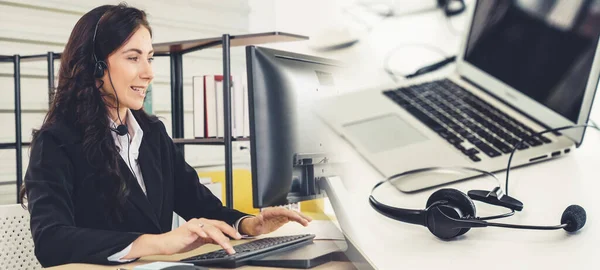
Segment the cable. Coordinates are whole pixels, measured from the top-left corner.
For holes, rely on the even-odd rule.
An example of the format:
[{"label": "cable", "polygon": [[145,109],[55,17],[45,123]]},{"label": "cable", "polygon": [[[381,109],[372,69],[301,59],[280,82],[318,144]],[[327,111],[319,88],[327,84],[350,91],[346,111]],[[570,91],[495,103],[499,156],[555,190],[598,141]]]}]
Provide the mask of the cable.
[{"label": "cable", "polygon": [[[392,5],[384,3],[371,3],[359,2],[350,5],[342,7],[342,12],[346,14],[350,15],[351,19],[356,22],[362,25],[366,28],[367,32],[371,32],[375,25],[380,23],[389,18],[409,16],[432,12],[441,9],[438,7],[427,9],[428,8],[402,13],[398,13],[394,11],[394,7]],[[372,24],[368,23],[363,19],[349,10],[353,7],[357,7],[361,8],[374,15],[380,17],[380,20]],[[383,13],[375,7],[383,7],[386,9]]]},{"label": "cable", "polygon": [[446,21],[446,25],[449,30],[454,36],[460,36],[463,32],[464,31],[459,31],[455,28],[453,23],[452,22],[451,18],[448,16],[444,16]]},{"label": "cable", "polygon": [[[116,89],[113,84],[110,72],[107,67],[107,71],[111,85],[115,94],[117,109],[117,113],[118,119],[121,125],[123,125],[123,122],[120,116],[119,107],[119,103],[118,96],[116,92]],[[127,137],[127,147],[128,145],[127,154],[129,168],[132,174],[136,180],[137,182],[137,177],[133,169],[133,167],[130,160],[130,149],[131,143],[129,134],[128,132],[126,133]]]},{"label": "cable", "polygon": [[[391,77],[394,82],[398,82],[396,75],[399,75],[406,78],[411,78],[433,71],[438,69],[450,63],[455,61],[456,57],[454,56],[449,56],[440,48],[429,44],[423,43],[416,43],[412,44],[402,44],[395,47],[387,53],[384,59],[384,69],[387,74]],[[418,69],[416,72],[409,74],[404,74],[398,73],[392,70],[389,65],[389,61],[392,57],[394,53],[400,49],[411,47],[430,49],[430,51],[435,52],[444,57],[444,59],[435,63],[426,66]]]},{"label": "cable", "polygon": [[127,155],[128,159],[128,163],[133,175],[137,182],[137,176],[134,171],[133,168],[132,163],[131,165],[130,154],[131,141],[129,134],[127,133],[128,148]]},{"label": "cable", "polygon": [[497,176],[493,173],[483,170],[471,167],[453,166],[451,167],[429,167],[416,169],[400,173],[393,175],[378,183],[373,187],[371,191],[371,196],[374,191],[377,188],[381,185],[394,179],[397,178],[408,175],[418,173],[432,171],[450,170],[451,171],[457,172],[460,170],[465,170],[472,171],[490,176],[491,177],[496,180],[498,188],[502,189],[501,182]]},{"label": "cable", "polygon": [[547,129],[538,133],[533,134],[524,138],[521,138],[513,148],[510,154],[508,162],[506,171],[505,190],[504,190],[506,195],[508,195],[508,186],[510,167],[511,162],[515,152],[522,144],[525,139],[528,139],[540,136],[543,134],[551,132],[555,132],[568,129],[584,127],[590,127],[600,131],[600,129],[597,125],[596,127],[595,123],[591,120],[588,121],[594,124],[585,124],[565,126],[557,128]]},{"label": "cable", "polygon": [[[441,68],[446,65],[455,61],[457,56],[448,56],[440,49],[434,46],[427,44],[403,44],[392,49],[384,58],[384,70],[394,82],[398,83],[397,74],[406,78],[411,78],[431,72]],[[412,46],[426,48],[439,53],[445,57],[443,60],[420,68],[415,72],[411,74],[402,74],[394,72],[389,66],[389,61],[393,53],[400,48],[410,47]],[[382,3],[363,3],[359,2],[352,5],[349,7],[357,6],[362,8],[371,13],[381,17],[381,20],[373,24],[368,23],[357,15],[350,11],[348,6],[342,7],[342,12],[349,15],[353,21],[358,23],[365,27],[367,32],[371,32],[375,25],[380,23],[388,18],[395,17],[415,15],[434,11],[441,10],[445,19],[446,25],[450,32],[455,36],[462,34],[455,29],[450,20],[451,16],[447,15],[445,10],[447,7],[442,8],[438,7],[431,9],[426,9],[410,12],[398,14],[394,11],[393,5]],[[465,9],[465,5],[464,1],[460,1],[462,5],[459,9],[454,11],[455,14],[461,13]],[[383,7],[387,8],[385,12],[378,11],[375,6]]]},{"label": "cable", "polygon": [[515,214],[515,210],[510,209],[512,211],[504,214],[492,216],[484,217],[480,217],[476,219],[484,221],[486,220],[499,219],[509,217],[514,215]]},{"label": "cable", "polygon": [[117,109],[117,113],[118,119],[121,125],[123,125],[123,123],[120,116],[119,107],[119,103],[118,96],[116,92],[116,88],[114,86],[109,69],[108,68],[106,69],[109,77],[109,81],[110,81],[112,87],[115,94]]},{"label": "cable", "polygon": [[429,65],[419,69],[415,73],[404,76],[407,78],[411,78],[427,73],[434,71],[441,68],[446,65],[455,61],[456,61],[456,56],[450,56],[452,57],[448,57],[445,59],[436,63]]},{"label": "cable", "polygon": [[[479,173],[484,174],[491,177],[496,180],[498,188],[502,190],[501,182],[497,176],[493,173],[475,168],[471,167],[464,167],[459,166],[455,167],[429,167],[417,169],[400,173],[393,175],[378,183],[372,188],[371,193],[371,197],[375,189],[379,187],[379,186],[396,178],[412,174],[431,171],[442,170],[448,170],[456,172],[460,170],[466,170],[473,171]],[[498,215],[483,217],[478,217],[477,220],[488,220],[499,219],[509,217],[515,214],[515,210],[511,210],[510,212]],[[401,192],[403,192],[395,186],[394,187]]]}]

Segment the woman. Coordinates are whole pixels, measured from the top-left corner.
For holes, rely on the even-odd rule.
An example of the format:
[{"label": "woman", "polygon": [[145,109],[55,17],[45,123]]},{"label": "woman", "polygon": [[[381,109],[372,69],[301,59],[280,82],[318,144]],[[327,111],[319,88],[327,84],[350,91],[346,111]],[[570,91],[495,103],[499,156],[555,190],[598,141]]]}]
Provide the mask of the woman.
[{"label": "woman", "polygon": [[[122,4],[117,6],[101,6],[84,15],[75,25],[62,56],[58,88],[53,102],[41,128],[34,133],[30,157],[22,196],[27,195],[28,207],[31,214],[31,228],[37,258],[44,267],[75,262],[107,264],[131,261],[143,256],[186,252],[207,243],[216,243],[231,253],[235,253],[227,237],[240,239],[240,234],[257,235],[273,231],[289,221],[294,221],[306,226],[311,219],[302,214],[281,208],[270,208],[256,216],[250,216],[235,210],[228,209],[198,181],[197,173],[186,162],[169,137],[162,122],[144,112],[142,108],[147,88],[153,78],[151,29],[143,11]],[[171,232],[173,212],[189,221]]]}]

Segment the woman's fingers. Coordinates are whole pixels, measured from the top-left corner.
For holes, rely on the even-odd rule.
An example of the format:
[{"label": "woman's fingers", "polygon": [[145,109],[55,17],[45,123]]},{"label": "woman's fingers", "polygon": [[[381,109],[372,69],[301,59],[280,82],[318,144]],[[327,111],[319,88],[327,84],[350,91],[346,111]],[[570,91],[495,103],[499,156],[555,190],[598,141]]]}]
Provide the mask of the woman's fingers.
[{"label": "woman's fingers", "polygon": [[205,225],[201,223],[189,223],[188,228],[191,231],[195,233],[200,237],[203,238],[207,238],[208,236],[208,235],[204,230],[203,228]]},{"label": "woman's fingers", "polygon": [[205,220],[220,230],[224,233],[232,237],[233,238],[238,240],[241,239],[241,235],[232,227],[226,223],[221,221],[211,220]]},{"label": "woman's fingers", "polygon": [[287,217],[289,220],[297,222],[303,225],[303,226],[307,226],[309,222],[308,219],[306,219],[302,216],[298,212],[289,210],[282,208],[277,208],[272,210],[265,213],[265,214],[269,214],[265,217],[267,218],[272,217],[270,218],[281,217]]},{"label": "woman's fingers", "polygon": [[188,225],[188,229],[193,232],[197,234],[201,238],[204,243],[211,243],[220,245],[224,249],[230,254],[234,254],[235,251],[230,243],[228,238],[222,233],[220,229],[216,227],[209,223],[204,223],[194,220]]},{"label": "woman's fingers", "polygon": [[310,222],[312,221],[312,218],[300,212],[297,212],[298,214],[306,220]]},{"label": "woman's fingers", "polygon": [[223,234],[221,230],[214,226],[210,225],[206,225],[201,229],[204,229],[207,233],[209,238],[216,242],[219,245],[224,249],[226,250],[228,254],[234,254],[235,252],[228,238]]}]

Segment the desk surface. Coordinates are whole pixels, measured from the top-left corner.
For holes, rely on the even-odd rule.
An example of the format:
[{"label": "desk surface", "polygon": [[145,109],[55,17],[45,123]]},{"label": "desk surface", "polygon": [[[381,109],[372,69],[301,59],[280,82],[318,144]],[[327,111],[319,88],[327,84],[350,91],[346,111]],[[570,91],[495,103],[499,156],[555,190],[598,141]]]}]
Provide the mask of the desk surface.
[{"label": "desk surface", "polygon": [[[82,269],[101,270],[103,269],[108,270],[125,269],[129,270],[136,266],[157,261],[178,261],[182,259],[220,249],[219,246],[209,244],[199,247],[198,249],[184,253],[167,256],[150,256],[141,258],[137,261],[128,264],[107,266],[103,265],[79,264],[71,264],[53,267],[47,269],[57,270]],[[315,220],[307,228],[295,223],[288,223],[278,230],[263,237],[274,237],[278,236],[298,234],[305,234],[310,233],[316,235],[314,242],[333,241],[325,239],[344,239],[335,222],[323,220]],[[311,269],[356,269],[352,263],[336,261],[327,263]],[[277,268],[248,266],[244,266],[236,269],[279,269]],[[239,240],[231,242],[234,246],[251,240]],[[212,269],[222,269],[220,268],[209,268]]]},{"label": "desk surface", "polygon": [[[79,264],[71,264],[47,268],[53,270],[77,270],[81,269],[98,270],[109,270],[125,269],[130,270],[136,266],[146,264],[157,261],[178,261],[185,258],[219,249],[220,248],[213,245],[205,245],[195,250],[170,256],[154,256],[144,257],[137,261],[132,263],[120,265],[107,266],[103,265]],[[353,265],[349,262],[330,262],[311,269],[335,269],[355,269]],[[288,268],[274,268],[250,266],[243,266],[236,269],[279,269],[290,269]],[[244,241],[235,241],[231,244],[237,244]],[[222,268],[209,268],[212,269],[224,269]]]},{"label": "desk surface", "polygon": [[[565,157],[512,170],[509,193],[524,203],[524,210],[498,222],[533,225],[556,225],[560,223],[561,214],[568,205],[578,204],[584,207],[588,216],[586,226],[577,234],[568,234],[564,231],[536,231],[495,228],[475,228],[454,241],[443,241],[436,238],[424,227],[399,222],[382,216],[370,207],[368,200],[371,189],[383,177],[344,140],[335,149],[345,154],[349,167],[343,178],[331,180],[330,197],[343,231],[377,269],[591,269],[600,269],[600,244],[600,200],[598,196],[600,185],[597,168],[600,161],[600,133],[588,129],[582,146]],[[374,28],[368,36],[352,47],[327,54],[319,53],[352,63],[359,63],[363,74],[343,83],[351,86],[343,91],[359,90],[392,82],[382,69],[383,59],[388,52],[398,46],[414,44],[426,44],[442,48],[451,54],[459,48],[461,36],[449,34],[447,21],[439,11],[420,15],[389,19]],[[391,189],[379,199],[399,207],[423,209],[432,190],[409,195]],[[449,185],[464,192],[474,189],[492,189],[496,183],[482,178]],[[476,202],[478,215],[498,215],[502,209]],[[409,65],[419,61],[407,53],[400,52],[405,63],[395,63]],[[591,119],[600,120],[599,101],[591,112]],[[458,19],[451,19],[454,29],[467,29]],[[448,72],[449,67],[437,73]],[[500,173],[498,177],[503,178],[506,174]],[[414,49],[406,48],[411,53]]]}]

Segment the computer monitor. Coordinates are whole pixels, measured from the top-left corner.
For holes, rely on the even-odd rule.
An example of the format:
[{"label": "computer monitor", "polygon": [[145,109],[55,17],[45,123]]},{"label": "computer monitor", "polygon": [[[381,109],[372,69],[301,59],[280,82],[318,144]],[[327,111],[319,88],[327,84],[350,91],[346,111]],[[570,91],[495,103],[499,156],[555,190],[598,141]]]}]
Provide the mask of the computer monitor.
[{"label": "computer monitor", "polygon": [[[349,73],[342,63],[333,60],[260,47],[248,46],[246,50],[250,125],[250,137],[253,201],[255,208],[282,205],[326,196],[324,191],[329,187],[327,178],[339,175],[338,166],[343,164],[339,153],[334,151],[332,141],[338,139],[336,135],[327,131],[327,127],[323,123],[313,112],[312,107],[316,100],[338,94],[338,86]],[[355,266],[360,265],[361,269],[374,269],[364,265],[362,257],[357,256],[355,247],[345,241],[323,242],[316,241],[312,244],[255,260],[251,264],[259,266],[307,268],[334,260],[352,261]]]},{"label": "computer monitor", "polygon": [[311,106],[315,100],[337,94],[336,82],[343,66],[334,60],[248,45],[246,49],[250,130],[250,143],[253,197],[254,208],[283,205],[321,197],[325,195],[318,186],[318,178],[326,176],[329,172],[326,168],[329,156],[328,144],[322,136],[320,121],[312,114]]}]

